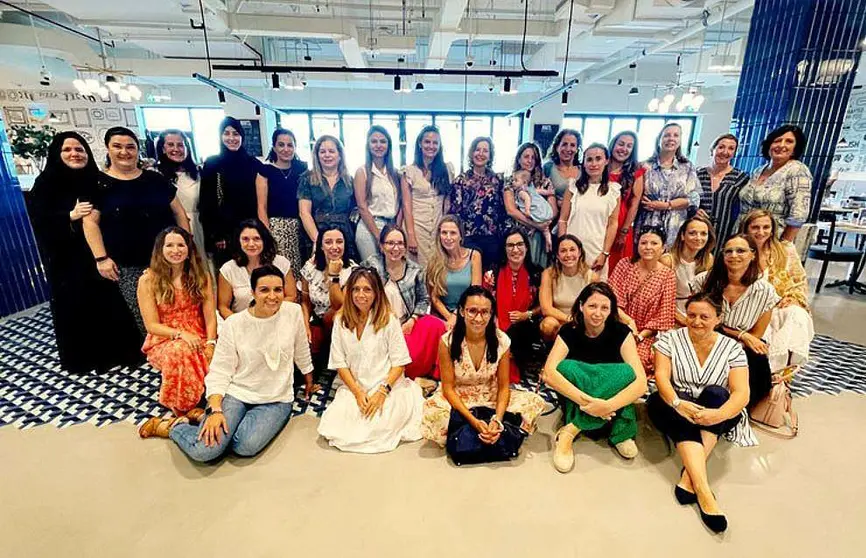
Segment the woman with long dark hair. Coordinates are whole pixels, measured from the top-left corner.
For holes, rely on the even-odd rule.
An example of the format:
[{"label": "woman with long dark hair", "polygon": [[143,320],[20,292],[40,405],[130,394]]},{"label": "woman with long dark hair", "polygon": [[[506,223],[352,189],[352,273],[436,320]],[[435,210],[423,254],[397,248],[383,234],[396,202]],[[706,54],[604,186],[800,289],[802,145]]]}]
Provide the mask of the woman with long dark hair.
[{"label": "woman with long dark hair", "polygon": [[240,121],[232,117],[226,117],[221,122],[219,128],[221,142],[219,154],[206,159],[201,172],[201,186],[199,204],[200,219],[204,228],[206,247],[207,252],[213,255],[214,264],[217,269],[231,258],[231,237],[242,220],[256,218],[258,214],[256,180],[262,165],[260,161],[249,154],[244,147],[245,133]]},{"label": "woman with long dark hair", "polygon": [[[443,336],[439,344],[439,362],[442,381],[440,389],[425,402],[422,429],[423,436],[444,448],[452,409],[456,410],[475,428],[482,442],[495,445],[503,428],[502,420],[505,412],[518,413],[523,419],[522,429],[529,433],[534,432],[536,420],[546,405],[540,396],[532,392],[512,390],[509,383],[509,349],[511,341],[507,335],[497,328],[495,316],[496,300],[490,292],[481,286],[470,286],[461,296],[458,306],[458,315],[454,329]],[[475,417],[470,411],[475,407],[493,408],[495,413],[488,423]]]},{"label": "woman with long dark hair", "polygon": [[[512,174],[506,181],[503,193],[503,201],[506,212],[514,221],[516,227],[524,231],[530,240],[529,254],[534,262],[541,267],[546,267],[548,260],[548,254],[553,247],[546,244],[558,210],[555,192],[549,179],[544,175],[540,149],[535,143],[527,142],[518,147],[512,169]],[[549,207],[549,216],[546,220],[532,217],[532,201],[536,203],[536,217],[544,216],[548,214],[540,204],[545,204]],[[523,211],[517,202],[521,196],[529,200],[530,205],[522,204]],[[521,181],[516,179],[521,176],[525,177],[521,189]]]},{"label": "woman with long dark hair", "polygon": [[621,189],[618,222],[618,229],[608,262],[608,269],[613,271],[620,259],[632,257],[634,247],[633,226],[639,210],[644,187],[644,176],[646,169],[638,160],[638,143],[636,133],[631,131],[623,131],[614,136],[609,145],[610,157],[608,165],[609,180],[619,184]]},{"label": "woman with long dark hair", "polygon": [[[45,169],[37,178],[28,198],[28,210],[51,292],[50,304],[60,362],[63,368],[72,373],[103,372],[117,365],[136,365],[143,359],[140,351],[141,337],[124,303],[116,284],[101,278],[92,263],[92,255],[84,238],[82,222],[94,209],[93,203],[100,174],[89,146],[82,136],[74,132],[62,132],[55,135],[49,147]],[[101,312],[94,312],[95,303]]]},{"label": "woman with long dark hair", "polygon": [[580,176],[579,162],[581,157],[581,150],[582,142],[580,133],[576,130],[562,127],[555,136],[547,154],[548,160],[543,167],[544,174],[549,178],[555,191],[557,200],[560,205],[562,200],[570,185],[574,184]]},{"label": "woman with long dark hair", "polygon": [[560,329],[543,370],[543,382],[561,395],[565,425],[557,432],[554,443],[554,466],[561,473],[569,472],[574,467],[573,441],[580,432],[598,430],[604,433],[619,454],[626,459],[637,457],[638,449],[634,440],[637,434],[637,418],[633,403],[647,391],[647,381],[635,341],[626,325],[620,322],[616,295],[607,283],[595,282],[585,287],[574,302],[569,322]]},{"label": "woman with long dark hair", "polygon": [[191,146],[188,138],[183,131],[175,129],[168,129],[160,133],[155,146],[157,157],[156,169],[177,188],[177,196],[186,212],[195,242],[202,251],[205,247],[203,230],[200,221],[198,210],[198,205],[200,194],[200,187],[199,170],[193,159]]},{"label": "woman with long dark hair", "polygon": [[415,141],[414,161],[404,169],[401,185],[403,211],[408,239],[408,251],[422,267],[426,267],[429,261],[433,256],[437,239],[437,227],[442,216],[448,212],[448,198],[455,172],[451,165],[445,162],[439,129],[432,125],[422,128]]},{"label": "woman with long dark hair", "polygon": [[269,163],[262,166],[256,180],[258,211],[258,218],[270,231],[276,243],[278,253],[290,261],[293,275],[297,279],[304,262],[303,255],[309,253],[308,249],[302,250],[301,222],[299,217],[298,192],[299,178],[308,169],[307,164],[296,157],[297,140],[290,130],[277,128],[272,135],[272,147],[267,159]]},{"label": "woman with long dark hair", "polygon": [[360,258],[364,260],[381,252],[381,247],[378,242],[380,231],[386,225],[393,225],[402,220],[400,215],[402,203],[401,196],[400,177],[393,164],[393,144],[391,136],[383,126],[373,125],[367,133],[366,146],[366,161],[364,166],[357,169],[354,179],[354,193],[360,217],[355,233],[355,240]]}]

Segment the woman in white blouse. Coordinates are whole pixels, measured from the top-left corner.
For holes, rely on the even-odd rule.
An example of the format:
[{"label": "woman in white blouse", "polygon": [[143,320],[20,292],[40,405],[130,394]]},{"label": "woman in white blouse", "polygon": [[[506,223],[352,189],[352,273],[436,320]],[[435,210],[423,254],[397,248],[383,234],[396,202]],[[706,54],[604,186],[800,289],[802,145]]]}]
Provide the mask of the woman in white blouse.
[{"label": "woman in white blouse", "polygon": [[693,290],[706,292],[722,304],[722,332],[738,341],[743,347],[748,361],[750,393],[749,406],[763,399],[771,389],[771,373],[768,359],[769,347],[763,338],[771,319],[773,309],[780,299],[772,285],[761,277],[756,245],[752,239],[744,235],[735,235],[728,239],[723,246],[722,257],[715,261],[712,270],[696,275]]},{"label": "woman in white blouse", "polygon": [[608,272],[607,261],[617,234],[620,193],[621,188],[618,183],[610,181],[607,166],[610,154],[604,145],[595,143],[585,149],[581,175],[575,183],[568,188],[563,199],[558,228],[560,236],[571,234],[580,239],[586,252],[586,260],[592,270],[597,273],[602,279],[606,279]]},{"label": "woman in white blouse", "polygon": [[233,259],[222,265],[219,271],[217,290],[217,309],[220,316],[224,319],[235,313],[246,310],[253,299],[252,291],[250,287],[250,278],[253,271],[261,266],[274,265],[285,275],[284,296],[289,301],[294,303],[297,299],[296,283],[293,274],[289,273],[291,266],[290,261],[285,257],[277,254],[276,244],[270,232],[257,219],[249,219],[240,224],[237,243]]},{"label": "woman in white blouse", "polygon": [[647,402],[648,414],[655,425],[674,442],[684,465],[680,479],[675,488],[675,497],[681,505],[698,504],[702,520],[714,532],[723,532],[727,527],[727,519],[721,512],[707,477],[707,460],[721,435],[740,446],[755,446],[757,441],[749,425],[745,407],[749,399],[749,372],[746,356],[741,346],[735,340],[715,332],[720,323],[721,305],[707,293],[700,293],[689,298],[686,304],[687,327],[664,332],[655,344],[655,375],[658,391],[650,395]]},{"label": "woman in white blouse", "polygon": [[415,441],[421,439],[421,422],[424,402],[420,386],[403,375],[404,369],[411,361],[399,321],[391,312],[381,279],[374,270],[360,266],[352,272],[346,286],[347,297],[341,311],[335,316],[328,368],[336,369],[343,384],[338,388],[333,401],[322,415],[318,430],[319,434],[340,450],[361,453],[377,453],[391,451],[402,441]]},{"label": "woman in white blouse", "polygon": [[283,273],[272,265],[256,268],[251,277],[254,302],[247,310],[232,315],[225,321],[205,382],[207,390],[207,417],[200,426],[191,425],[188,419],[179,419],[170,427],[169,436],[190,459],[199,462],[213,461],[230,450],[239,456],[248,457],[258,454],[278,435],[290,418],[295,395],[294,366],[304,374],[306,396],[313,388],[311,358],[306,338],[301,308],[296,304],[285,301]]},{"label": "woman in white blouse", "polygon": [[388,224],[397,224],[402,220],[401,215],[400,176],[393,164],[393,143],[390,135],[384,127],[375,124],[369,130],[367,136],[366,163],[356,171],[354,178],[354,193],[360,217],[356,230],[355,241],[361,261],[382,252],[378,241],[381,229]]}]

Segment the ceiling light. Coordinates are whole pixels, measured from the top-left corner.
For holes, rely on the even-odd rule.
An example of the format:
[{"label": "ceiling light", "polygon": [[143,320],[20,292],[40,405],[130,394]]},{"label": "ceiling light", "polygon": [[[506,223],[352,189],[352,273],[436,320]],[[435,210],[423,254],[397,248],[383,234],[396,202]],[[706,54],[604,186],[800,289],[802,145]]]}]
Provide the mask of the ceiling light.
[{"label": "ceiling light", "polygon": [[142,95],[141,90],[137,86],[133,85],[128,85],[127,90],[132,98],[137,101],[141,99]]},{"label": "ceiling light", "polygon": [[729,72],[738,70],[737,59],[736,55],[724,54],[716,54],[711,56],[708,65],[708,70],[719,72]]},{"label": "ceiling light", "polygon": [[561,102],[562,106],[567,106],[568,104],[568,90],[564,90],[561,95]]},{"label": "ceiling light", "polygon": [[262,115],[261,114],[261,109],[259,105],[255,105],[254,108],[255,114],[258,116]]},{"label": "ceiling light", "polygon": [[508,95],[516,93],[516,88],[512,88],[512,81],[510,77],[506,77],[503,82],[503,85],[501,90],[501,94]]},{"label": "ceiling light", "polygon": [[120,91],[124,84],[118,80],[115,75],[106,75],[105,80],[107,88],[113,93],[117,95]]},{"label": "ceiling light", "polygon": [[100,84],[98,80],[90,78],[85,80],[86,85],[89,90],[94,92],[99,90],[98,89],[100,88]]},{"label": "ceiling light", "polygon": [[639,95],[639,91],[638,87],[634,86],[632,86],[629,91],[628,94],[631,96]]},{"label": "ceiling light", "polygon": [[415,90],[418,91],[423,91],[424,89],[424,84],[420,81],[415,84]]},{"label": "ceiling light", "polygon": [[72,82],[78,93],[84,95],[89,94],[89,89],[87,85],[82,79],[76,79]]},{"label": "ceiling light", "polygon": [[701,106],[702,106],[706,99],[703,95],[699,93],[692,99],[691,106],[695,111],[699,110]]},{"label": "ceiling light", "polygon": [[650,100],[647,106],[647,108],[650,112],[654,112],[658,110],[660,105],[660,101],[658,98],[654,97],[654,98]]},{"label": "ceiling light", "polygon": [[120,102],[122,102],[127,103],[132,102],[132,97],[129,92],[128,90],[122,89],[117,93],[117,97]]},{"label": "ceiling light", "polygon": [[110,98],[110,94],[109,90],[105,87],[100,87],[97,89],[97,93],[103,100],[107,100]]},{"label": "ceiling light", "polygon": [[280,88],[280,80],[279,76],[275,71],[271,76],[271,81],[272,89],[276,90]]},{"label": "ceiling light", "polygon": [[400,92],[402,88],[401,85],[401,76],[399,75],[395,75],[393,81],[393,91],[396,92]]},{"label": "ceiling light", "polygon": [[226,99],[225,94],[222,90],[218,90],[218,100],[220,104],[226,104]]},{"label": "ceiling light", "polygon": [[668,105],[672,104],[675,99],[675,96],[671,93],[667,93],[663,98],[663,104]]},{"label": "ceiling light", "polygon": [[526,110],[525,114],[525,118],[528,119],[531,117],[532,112],[532,108],[530,107]]}]

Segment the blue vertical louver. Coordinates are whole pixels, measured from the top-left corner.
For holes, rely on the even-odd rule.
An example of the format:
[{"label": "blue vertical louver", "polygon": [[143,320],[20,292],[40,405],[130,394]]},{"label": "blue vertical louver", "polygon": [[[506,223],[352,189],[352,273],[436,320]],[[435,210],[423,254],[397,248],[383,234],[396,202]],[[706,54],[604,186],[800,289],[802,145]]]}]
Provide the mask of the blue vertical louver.
[{"label": "blue vertical louver", "polygon": [[803,129],[809,143],[802,161],[809,166],[815,178],[813,186],[813,220],[823,194],[823,185],[828,175],[859,61],[866,28],[866,3],[862,0],[756,0],[751,22],[747,46],[730,130],[739,138],[740,147],[736,163],[739,168],[751,171],[764,163],[761,153],[761,142],[769,131],[784,123],[799,124]]},{"label": "blue vertical louver", "polygon": [[33,233],[25,207],[24,199],[15,173],[10,146],[3,123],[0,115],[0,317],[16,313],[48,300],[48,289]]}]

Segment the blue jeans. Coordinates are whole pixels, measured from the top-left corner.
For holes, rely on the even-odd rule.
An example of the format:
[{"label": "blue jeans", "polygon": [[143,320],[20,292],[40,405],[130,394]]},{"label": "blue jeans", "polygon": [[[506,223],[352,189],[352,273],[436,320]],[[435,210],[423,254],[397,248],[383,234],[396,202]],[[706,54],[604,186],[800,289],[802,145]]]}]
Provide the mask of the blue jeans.
[{"label": "blue jeans", "polygon": [[222,409],[226,420],[229,433],[220,432],[222,441],[208,448],[198,436],[204,425],[204,420],[200,426],[181,424],[171,429],[170,437],[187,456],[194,461],[201,462],[213,461],[231,449],[236,454],[243,457],[251,457],[257,454],[274,439],[285,426],[291,415],[292,403],[279,402],[255,405],[245,403],[227,394],[222,401]]},{"label": "blue jeans", "polygon": [[[380,253],[379,239],[374,237],[367,227],[363,220],[359,220],[356,226],[355,242],[357,247],[358,252],[362,262],[371,256]],[[396,220],[375,216],[374,220],[380,233],[386,224],[394,224]]]}]

